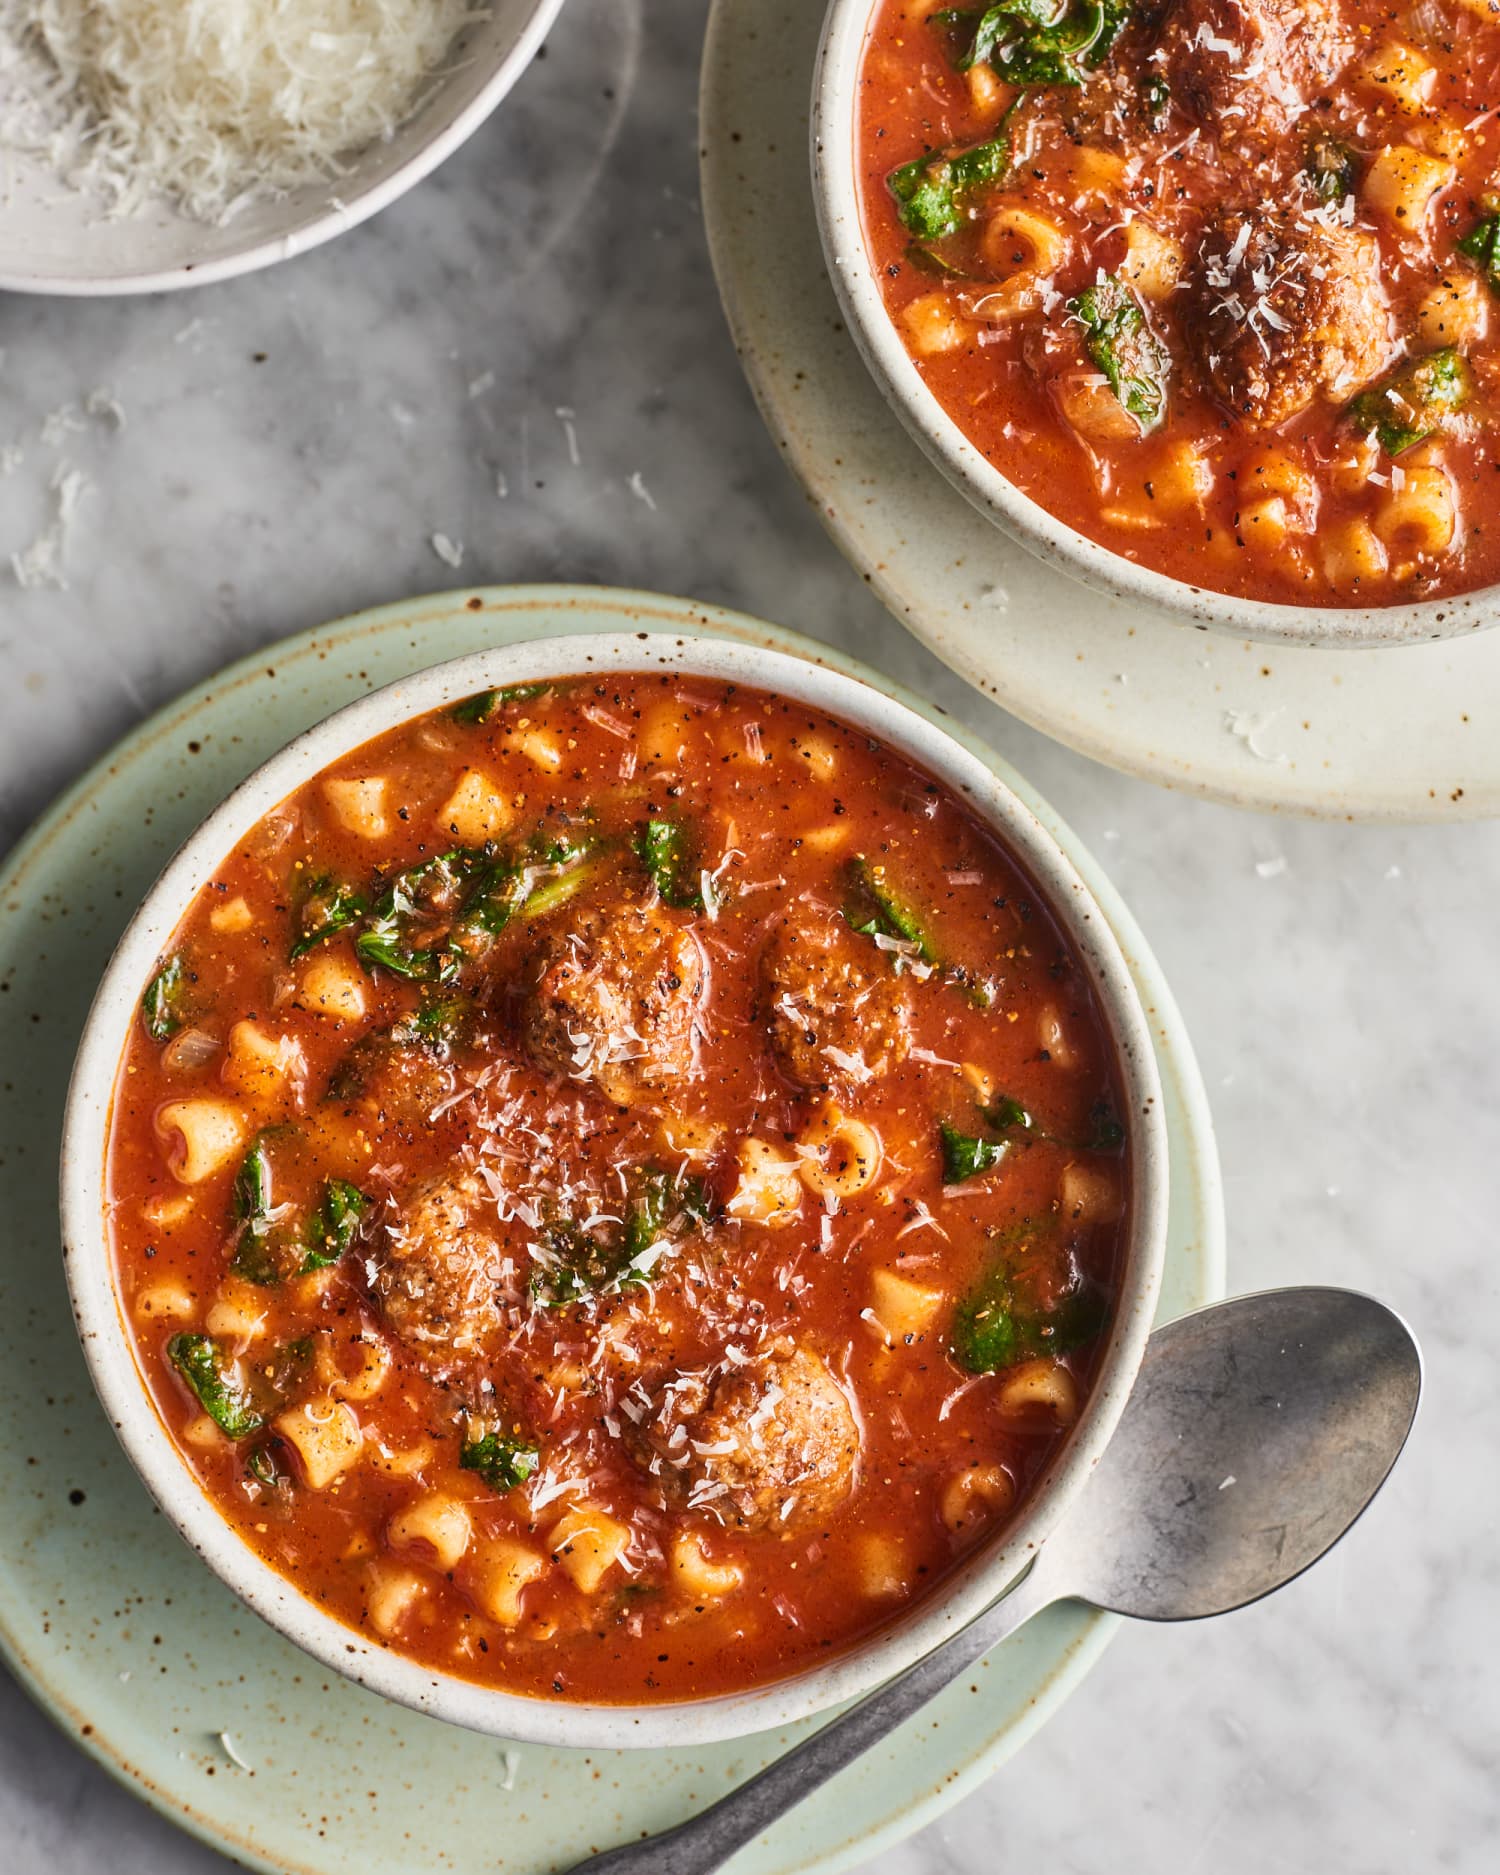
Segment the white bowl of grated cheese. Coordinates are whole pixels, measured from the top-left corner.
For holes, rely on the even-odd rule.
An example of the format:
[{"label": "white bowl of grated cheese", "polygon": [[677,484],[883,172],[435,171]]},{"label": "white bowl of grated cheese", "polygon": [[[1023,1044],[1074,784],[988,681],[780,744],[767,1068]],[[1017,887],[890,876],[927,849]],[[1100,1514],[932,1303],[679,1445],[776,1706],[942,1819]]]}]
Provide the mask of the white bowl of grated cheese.
[{"label": "white bowl of grated cheese", "polygon": [[155,292],[224,279],[304,252],[370,217],[435,168],[477,128],[521,75],[559,11],[560,0],[159,0],[0,0],[0,290],[73,295]]}]

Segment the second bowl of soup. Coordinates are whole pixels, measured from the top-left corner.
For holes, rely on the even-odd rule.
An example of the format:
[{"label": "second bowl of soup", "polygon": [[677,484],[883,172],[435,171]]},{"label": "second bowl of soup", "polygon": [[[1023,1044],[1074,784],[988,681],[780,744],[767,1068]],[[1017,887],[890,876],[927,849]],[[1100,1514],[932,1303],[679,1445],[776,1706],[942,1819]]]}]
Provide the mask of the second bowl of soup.
[{"label": "second bowl of soup", "polygon": [[1247,635],[1326,644],[1405,642],[1491,624],[1499,616],[1500,532],[1492,522],[1500,470],[1500,138],[1487,113],[1500,73],[1500,30],[1489,7],[1456,0],[1400,20],[1365,0],[1179,0],[1149,8],[1081,0],[952,9],[918,0],[832,0],[819,56],[813,107],[815,194],[832,279],[868,364],[919,443],[977,507],[1044,557],[1103,589]]},{"label": "second bowl of soup", "polygon": [[1100,913],[1051,837],[983,765],[918,716],[846,677],[747,646],[622,634],[486,653],[429,671],[343,710],[253,775],[176,857],[127,932],[92,1010],[70,1096],[63,1187],[68,1273],[96,1383],[131,1457],[177,1526],[245,1600],[331,1667],[444,1718],[517,1737],[592,1745],[694,1741],[776,1725],[879,1682],[1001,1592],[1085,1477],[1122,1407],[1149,1327],[1162,1253],[1166,1164],[1152,1044],[1127,971]]}]

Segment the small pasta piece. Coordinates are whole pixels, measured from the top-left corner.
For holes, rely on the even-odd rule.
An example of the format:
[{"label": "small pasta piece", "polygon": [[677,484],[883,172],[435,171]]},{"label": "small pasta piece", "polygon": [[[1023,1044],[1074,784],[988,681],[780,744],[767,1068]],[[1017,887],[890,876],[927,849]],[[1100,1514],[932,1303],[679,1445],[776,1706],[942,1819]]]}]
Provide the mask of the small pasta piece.
[{"label": "small pasta piece", "polygon": [[585,1507],[567,1511],[552,1528],[549,1539],[553,1558],[584,1595],[593,1595],[610,1569],[620,1563],[630,1543],[630,1532],[627,1526],[600,1510]]},{"label": "small pasta piece", "polygon": [[1338,452],[1329,465],[1328,476],[1331,485],[1338,493],[1362,493],[1378,466],[1379,450],[1372,436],[1355,434],[1341,439]]},{"label": "small pasta piece", "polygon": [[1005,89],[991,65],[984,60],[976,60],[966,75],[971,108],[977,115],[988,117],[999,113],[1006,94]]},{"label": "small pasta piece", "polygon": [[1078,1065],[1078,1054],[1064,1025],[1060,1011],[1055,1006],[1048,1004],[1039,1016],[1038,1032],[1040,1046],[1052,1063],[1066,1070],[1070,1070]]},{"label": "small pasta piece", "polygon": [[468,1590],[483,1613],[502,1627],[516,1627],[522,1619],[524,1589],[544,1574],[546,1567],[544,1556],[528,1546],[509,1538],[488,1540],[471,1572]]},{"label": "small pasta piece", "polygon": [[1270,551],[1284,545],[1290,531],[1290,518],[1285,500],[1280,495],[1269,495],[1263,498],[1243,504],[1236,515],[1237,533],[1249,548]]},{"label": "small pasta piece", "polygon": [[300,1079],[307,1067],[301,1044],[292,1036],[272,1034],[253,1020],[243,1018],[230,1028],[221,1078],[231,1090],[249,1099],[264,1103],[274,1102],[283,1094],[288,1083]]},{"label": "small pasta piece", "polygon": [[1042,1356],[1022,1362],[1000,1376],[995,1395],[996,1408],[1003,1417],[1023,1421],[1044,1420],[1049,1426],[1064,1427],[1072,1425],[1077,1418],[1079,1402],[1077,1385],[1070,1371],[1053,1358]]},{"label": "small pasta piece", "polygon": [[515,751],[523,756],[545,773],[556,774],[562,767],[563,755],[554,737],[539,727],[528,726],[522,728],[514,735],[511,745]]},{"label": "small pasta piece", "polygon": [[1063,1217],[1071,1222],[1090,1225],[1115,1221],[1120,1215],[1124,1204],[1120,1183],[1113,1173],[1103,1168],[1073,1162],[1064,1166],[1059,1179],[1059,1201]]},{"label": "small pasta piece", "polygon": [[800,835],[803,849],[813,853],[825,854],[837,851],[847,844],[851,833],[849,826],[843,821],[835,821],[825,825],[808,829]]},{"label": "small pasta piece", "polygon": [[1183,250],[1178,242],[1162,233],[1144,219],[1138,217],[1130,222],[1125,231],[1125,256],[1118,270],[1119,276],[1144,299],[1150,301],[1167,300],[1176,289],[1184,264]]},{"label": "small pasta piece", "polygon": [[159,1281],[137,1291],[132,1302],[133,1313],[141,1320],[184,1320],[192,1318],[197,1312],[197,1300],[184,1284],[171,1281]]},{"label": "small pasta piece", "polygon": [[683,1531],[675,1538],[670,1555],[670,1565],[674,1581],[693,1600],[700,1603],[718,1600],[739,1588],[743,1580],[743,1571],[736,1562],[714,1562],[705,1553],[701,1536],[695,1531]]},{"label": "small pasta piece", "polygon": [[797,1145],[800,1176],[817,1198],[846,1200],[869,1188],[879,1175],[883,1157],[880,1135],[865,1122],[848,1116],[834,1102],[825,1105],[803,1133]]},{"label": "small pasta piece", "polygon": [[901,310],[900,319],[910,348],[917,356],[931,356],[965,349],[973,343],[973,327],[961,317],[952,299],[945,293],[939,291],[924,295],[910,302]]},{"label": "small pasta piece", "polygon": [[1394,108],[1411,115],[1420,115],[1426,106],[1436,82],[1436,70],[1419,52],[1401,42],[1391,41],[1379,47],[1364,61],[1359,71],[1359,81],[1366,90]]},{"label": "small pasta piece", "polygon": [[239,1106],[219,1099],[199,1098],[165,1103],[156,1117],[156,1133],[168,1146],[168,1163],[174,1177],[182,1184],[196,1184],[224,1168],[238,1157],[246,1136],[245,1116]]},{"label": "small pasta piece", "polygon": [[323,796],[338,823],[346,830],[369,841],[386,838],[390,831],[390,820],[386,810],[388,783],[384,776],[352,779],[330,779],[323,782]]},{"label": "small pasta piece", "polygon": [[209,923],[212,929],[221,934],[230,935],[239,933],[249,929],[253,922],[253,914],[247,900],[241,895],[215,903],[209,914]]},{"label": "small pasta piece", "polygon": [[1361,188],[1365,202],[1405,231],[1420,232],[1434,197],[1454,181],[1457,173],[1453,164],[1405,144],[1384,146],[1372,159]]},{"label": "small pasta piece", "polygon": [[997,269],[1006,268],[1040,278],[1050,276],[1063,264],[1069,249],[1069,237],[1056,222],[1022,204],[1001,204],[986,217],[981,242],[987,260]]},{"label": "small pasta piece", "polygon": [[453,792],[435,816],[438,825],[453,838],[463,844],[477,847],[498,839],[508,831],[514,823],[515,815],[509,801],[493,780],[475,769],[465,771]]},{"label": "small pasta piece", "polygon": [[713,1156],[726,1129],[721,1122],[707,1120],[700,1116],[668,1114],[660,1120],[660,1134],[669,1152],[692,1159],[705,1159]]},{"label": "small pasta piece", "polygon": [[303,967],[296,994],[297,1005],[315,1014],[337,1021],[358,1021],[365,1013],[366,1003],[364,985],[357,966],[348,958],[326,951],[312,955]]},{"label": "small pasta piece", "polygon": [[348,1405],[323,1395],[282,1411],[271,1423],[297,1454],[307,1486],[320,1491],[332,1484],[358,1461],[363,1450],[363,1437],[358,1420]]},{"label": "small pasta piece", "polygon": [[429,1583],[415,1571],[407,1567],[382,1560],[370,1564],[366,1574],[365,1609],[370,1625],[379,1636],[388,1639],[394,1637],[417,1604],[429,1594]]},{"label": "small pasta piece", "polygon": [[1435,349],[1446,347],[1465,347],[1483,339],[1488,331],[1490,293],[1476,274],[1446,278],[1426,295],[1417,308],[1416,319],[1419,336],[1424,344]]},{"label": "small pasta piece", "polygon": [[919,1338],[933,1327],[948,1300],[946,1293],[941,1289],[887,1269],[876,1269],[871,1276],[871,1309],[891,1343]]},{"label": "small pasta piece", "polygon": [[857,1538],[856,1556],[860,1583],[865,1595],[871,1600],[897,1600],[909,1595],[912,1585],[910,1564],[904,1545],[895,1536],[882,1532],[865,1532]]},{"label": "small pasta piece", "polygon": [[1109,200],[1117,197],[1125,185],[1129,165],[1127,159],[1118,152],[1083,143],[1073,151],[1071,167],[1079,189]]},{"label": "small pasta piece", "polygon": [[1405,469],[1398,488],[1394,480],[1373,515],[1374,532],[1388,548],[1402,547],[1416,552],[1441,553],[1451,545],[1457,530],[1457,505],[1447,473],[1440,467],[1429,465]]},{"label": "small pasta piece", "polygon": [[1293,507],[1305,508],[1317,500],[1317,482],[1306,467],[1285,450],[1269,448],[1252,458],[1241,472],[1240,486],[1257,497],[1280,495]]},{"label": "small pasta piece", "polygon": [[393,1449],[384,1445],[375,1434],[370,1434],[366,1442],[366,1462],[375,1469],[397,1477],[419,1477],[433,1462],[437,1455],[437,1448],[431,1440],[423,1439],[406,1449]]},{"label": "small pasta piece", "polygon": [[837,754],[833,745],[823,736],[803,734],[795,739],[794,753],[812,775],[823,781],[831,780],[837,772]]},{"label": "small pasta piece", "polygon": [[1052,393],[1064,418],[1080,435],[1101,440],[1134,440],[1140,437],[1140,426],[1114,392],[1103,374],[1094,369],[1080,366],[1065,369],[1052,379]]},{"label": "small pasta piece", "polygon": [[1179,439],[1168,444],[1162,451],[1148,481],[1148,492],[1155,508],[1168,514],[1175,514],[1202,509],[1213,487],[1214,471],[1202,445],[1195,440]]},{"label": "small pasta piece", "polygon": [[960,1070],[964,1079],[974,1091],[975,1099],[980,1106],[987,1106],[994,1100],[997,1084],[992,1073],[978,1064],[970,1062],[964,1062]]},{"label": "small pasta piece", "polygon": [[230,1275],[222,1282],[205,1318],[205,1328],[214,1339],[232,1342],[240,1352],[262,1333],[270,1316],[265,1290]]},{"label": "small pasta piece", "polygon": [[972,1465],[954,1474],[943,1487],[939,1502],[940,1515],[946,1527],[955,1535],[974,1532],[992,1518],[1005,1513],[1015,1500],[1015,1484],[1009,1473],[1000,1465]]},{"label": "small pasta piece", "polygon": [[142,1216],[148,1224],[165,1232],[169,1232],[192,1215],[195,1208],[195,1200],[191,1194],[181,1193],[170,1197],[155,1197],[142,1206]]},{"label": "small pasta piece", "polygon": [[681,760],[686,747],[687,729],[683,707],[676,703],[663,702],[643,713],[636,735],[636,749],[641,760],[651,764],[674,766]]},{"label": "small pasta piece", "polygon": [[726,1208],[732,1217],[773,1227],[788,1223],[800,1210],[804,1189],[798,1160],[786,1157],[768,1142],[755,1138],[741,1140],[738,1150],[739,1176]]},{"label": "small pasta piece", "polygon": [[335,1397],[349,1401],[361,1402],[374,1397],[386,1383],[392,1368],[391,1349],[381,1337],[367,1330],[349,1337],[340,1344],[341,1349],[352,1349],[352,1366],[348,1372],[342,1367],[331,1335],[318,1335],[314,1366],[319,1382]]},{"label": "small pasta piece", "polygon": [[181,1437],[184,1442],[198,1450],[213,1450],[225,1448],[230,1444],[228,1437],[207,1414],[198,1414],[182,1428]]},{"label": "small pasta piece", "polygon": [[387,1542],[396,1550],[424,1550],[431,1553],[440,1572],[451,1573],[467,1552],[473,1537],[473,1524],[464,1503],[444,1492],[433,1490],[415,1499],[392,1517],[386,1531]]},{"label": "small pasta piece", "polygon": [[1365,519],[1355,518],[1324,534],[1320,543],[1323,569],[1330,583],[1337,587],[1350,588],[1365,582],[1378,580],[1384,575],[1388,563],[1385,550]]}]

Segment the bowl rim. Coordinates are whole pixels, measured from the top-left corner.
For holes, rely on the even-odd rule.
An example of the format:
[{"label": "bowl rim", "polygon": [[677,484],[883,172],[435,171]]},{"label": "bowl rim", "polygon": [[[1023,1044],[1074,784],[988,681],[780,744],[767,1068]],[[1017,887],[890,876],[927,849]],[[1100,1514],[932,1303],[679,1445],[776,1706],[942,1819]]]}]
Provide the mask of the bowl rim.
[{"label": "bowl rim", "polygon": [[1456,636],[1500,624],[1500,583],[1446,598],[1382,607],[1326,607],[1245,599],[1191,584],[1127,559],[1067,525],[1004,476],[965,435],[932,392],[901,341],[872,268],[863,233],[856,134],[860,66],[873,15],[884,0],[828,0],[814,65],[810,119],[812,190],[821,245],[832,287],[857,349],[893,411],[928,458],[981,514],[1048,564],[1107,595],[1243,638],[1303,647],[1348,649],[1403,645]]},{"label": "bowl rim", "polygon": [[411,154],[381,179],[351,190],[285,233],[256,239],[243,248],[210,261],[104,275],[74,275],[0,266],[0,291],[73,298],[131,296],[179,290],[224,281],[309,252],[377,214],[426,177],[467,141],[509,92],[532,61],[561,10],[564,0],[523,0],[531,8],[489,76],[463,108],[414,148]]},{"label": "bowl rim", "polygon": [[[1118,1421],[1150,1333],[1165,1256],[1168,1156],[1161,1088],[1147,1016],[1114,933],[1071,861],[1035,815],[981,759],[904,704],[853,678],[797,656],[729,640],[622,631],[521,641],[443,662],[375,690],[304,731],[239,784],[190,834],[139,904],[106,966],[84,1025],[65,1104],[60,1186],[64,1270],[83,1351],[97,1392],[129,1460],[180,1535],[247,1606],[332,1671],[412,1708],[473,1730],[522,1741],[593,1748],[682,1746],[733,1738],[794,1722],[872,1688],[964,1625],[1013,1583],[1084,1482]],[[485,688],[540,678],[660,670],[764,687],[851,722],[923,766],[961,797],[1028,871],[1086,969],[1114,1045],[1131,1117],[1132,1209],[1119,1300],[1110,1338],[1079,1421],[1002,1542],[979,1546],[939,1591],[833,1660],[748,1691],[694,1700],[632,1706],[553,1703],[440,1673],[373,1641],[322,1609],[252,1551],[201,1488],[155,1409],[119,1302],[106,1221],[105,1157],[118,1067],[144,981],[195,895],[238,840],[286,795],[377,734]]]}]

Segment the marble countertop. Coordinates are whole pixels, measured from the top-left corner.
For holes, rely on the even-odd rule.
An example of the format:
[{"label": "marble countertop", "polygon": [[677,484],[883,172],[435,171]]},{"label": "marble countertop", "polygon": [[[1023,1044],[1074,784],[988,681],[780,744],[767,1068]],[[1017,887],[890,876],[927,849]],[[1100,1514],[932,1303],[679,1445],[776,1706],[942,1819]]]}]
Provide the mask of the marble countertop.
[{"label": "marble countertop", "polygon": [[[1109,866],[1171,977],[1196,1041],[1220,1132],[1236,1289],[1314,1278],[1374,1290],[1408,1314],[1427,1348],[1428,1400],[1405,1462],[1370,1515],[1328,1563],[1269,1603],[1206,1627],[1124,1631],[1084,1687],[1020,1758],[940,1823],[871,1865],[883,1875],[1037,1867],[1058,1875],[1127,1871],[1488,1875],[1500,1858],[1500,1505],[1492,1423],[1500,1279],[1491,1206],[1500,1139],[1495,1073],[1500,981],[1494,962],[1500,826],[1392,830],[1274,821],[1178,797],[1109,773],[1017,726],[959,683],[877,606],[828,543],[762,429],[724,332],[698,218],[694,99],[703,10],[697,0],[571,0],[545,56],[497,118],[437,176],[371,224],[305,259],[222,287],[140,302],[0,301],[0,568],[48,526],[63,465],[87,477],[64,548],[65,587],[22,589],[0,572],[0,846],[140,717],[233,657],[339,613],[463,581],[594,580],[693,594],[778,619],[860,654],[955,711],[1028,773]],[[203,1875],[228,1865],[115,1788],[0,1675],[0,1866],[14,1875]],[[463,547],[460,575],[434,552],[435,534]]]}]

